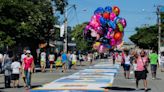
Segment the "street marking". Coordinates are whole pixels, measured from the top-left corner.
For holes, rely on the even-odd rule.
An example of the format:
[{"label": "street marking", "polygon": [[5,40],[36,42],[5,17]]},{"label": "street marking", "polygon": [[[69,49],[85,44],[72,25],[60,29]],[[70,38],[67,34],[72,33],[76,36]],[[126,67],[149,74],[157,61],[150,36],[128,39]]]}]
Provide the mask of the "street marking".
[{"label": "street marking", "polygon": [[88,69],[81,70],[78,72],[68,76],[60,78],[42,86],[42,87],[35,88],[30,91],[33,92],[47,92],[45,91],[54,92],[66,92],[64,91],[71,92],[81,92],[85,91],[90,92],[101,92],[105,91],[104,87],[111,87],[113,83],[115,75],[118,73],[119,65],[114,65],[108,63],[110,62],[101,62],[98,64],[93,66],[88,68]]}]

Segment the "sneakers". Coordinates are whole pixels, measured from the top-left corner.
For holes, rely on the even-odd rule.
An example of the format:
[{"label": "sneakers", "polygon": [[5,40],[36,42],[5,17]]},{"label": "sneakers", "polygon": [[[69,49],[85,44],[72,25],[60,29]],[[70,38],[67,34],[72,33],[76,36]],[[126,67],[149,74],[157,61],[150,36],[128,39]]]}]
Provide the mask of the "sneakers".
[{"label": "sneakers", "polygon": [[152,80],[155,80],[155,78],[152,78]]}]

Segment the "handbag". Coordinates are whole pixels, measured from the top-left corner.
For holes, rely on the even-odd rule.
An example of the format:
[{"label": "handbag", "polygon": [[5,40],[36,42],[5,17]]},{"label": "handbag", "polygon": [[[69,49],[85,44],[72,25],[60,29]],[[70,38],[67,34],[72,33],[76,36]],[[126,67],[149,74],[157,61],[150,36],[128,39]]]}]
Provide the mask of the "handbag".
[{"label": "handbag", "polygon": [[148,69],[147,68],[147,67],[143,61],[143,58],[141,58],[142,60],[142,62],[144,66],[142,67],[144,67],[144,71],[145,73],[149,73]]}]

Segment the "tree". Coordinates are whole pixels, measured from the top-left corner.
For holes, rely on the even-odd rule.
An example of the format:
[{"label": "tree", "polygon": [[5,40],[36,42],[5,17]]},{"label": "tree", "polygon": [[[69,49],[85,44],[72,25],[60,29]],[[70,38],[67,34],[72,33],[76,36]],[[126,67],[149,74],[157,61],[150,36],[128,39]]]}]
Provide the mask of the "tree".
[{"label": "tree", "polygon": [[80,24],[79,24],[74,27],[72,33],[71,34],[73,38],[74,36],[76,44],[78,46],[76,46],[78,50],[85,51],[91,50],[92,49],[92,45],[86,40],[84,39],[83,34],[83,30],[88,23],[87,22]]},{"label": "tree", "polygon": [[39,42],[41,39],[45,40],[49,37],[50,31],[50,29],[52,29],[55,22],[57,22],[57,18],[54,17],[52,13],[52,9],[51,2],[47,0],[1,0],[0,3],[0,35],[1,39],[0,40],[0,44],[2,44],[4,45],[0,45],[2,47],[5,45],[12,46],[16,44],[29,45],[32,47],[37,47]]},{"label": "tree", "polygon": [[158,30],[157,26],[152,26],[148,27],[136,28],[137,33],[131,36],[130,39],[131,41],[135,43],[135,44],[141,48],[147,49],[152,48],[157,48],[158,46],[157,41],[158,43],[158,37],[157,39],[158,34]]},{"label": "tree", "polygon": [[51,0],[55,2],[57,12],[58,11],[60,11],[61,14],[63,14],[66,6],[68,5],[68,1],[66,0]]},{"label": "tree", "polygon": [[[131,36],[130,39],[131,41],[141,48],[148,49],[152,48],[156,50],[158,49],[158,25],[153,25],[155,26],[143,27],[134,29],[138,32],[137,33]],[[161,35],[162,40],[164,36],[163,37],[164,33],[164,23],[163,25],[164,21],[163,23],[162,21],[161,28],[162,26]],[[164,20],[164,13],[161,13],[161,20]],[[164,44],[163,42],[162,44]]]}]

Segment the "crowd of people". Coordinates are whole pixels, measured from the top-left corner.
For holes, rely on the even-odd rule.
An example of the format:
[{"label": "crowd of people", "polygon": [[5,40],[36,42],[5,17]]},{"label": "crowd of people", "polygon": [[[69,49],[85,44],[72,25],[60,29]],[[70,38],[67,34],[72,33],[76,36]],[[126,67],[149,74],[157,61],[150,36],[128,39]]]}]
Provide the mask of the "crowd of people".
[{"label": "crowd of people", "polygon": [[[0,54],[0,69],[4,74],[5,89],[11,87],[11,82],[13,83],[12,87],[17,88],[19,85],[20,76],[23,81],[23,84],[25,88],[30,89],[31,87],[31,77],[33,72],[34,74],[36,66],[36,62],[38,61],[39,61],[39,65],[42,73],[46,72],[46,68],[48,63],[49,65],[49,72],[54,72],[55,69],[57,73],[58,72],[66,72],[70,69],[72,69],[76,70],[77,68],[77,64],[78,62],[80,66],[82,66],[84,61],[89,61],[88,65],[92,65],[94,60],[99,58],[100,55],[96,52],[95,53],[89,52],[86,54],[81,53],[77,53],[77,51],[70,51],[66,52],[62,51],[60,52],[51,50],[48,55],[45,49],[40,49],[40,54],[36,57],[37,61],[36,61],[35,60],[30,50],[25,48],[22,54],[20,55],[14,55],[12,51],[8,51],[4,54]],[[161,54],[161,58],[160,62],[158,60],[158,55],[155,50],[152,50],[152,52],[148,52],[143,50],[138,51],[134,50],[129,50],[131,51],[125,50],[127,51],[116,52],[112,52],[111,56],[113,60],[113,64],[119,64],[123,67],[124,73],[124,77],[129,80],[131,76],[131,72],[135,73],[134,74],[134,78],[136,79],[136,88],[140,87],[139,86],[139,80],[143,80],[145,90],[147,90],[147,75],[151,70],[152,78],[153,80],[157,79],[157,68],[159,67],[159,63],[160,63],[161,67],[161,72],[164,72],[164,53]],[[148,66],[150,65],[150,71],[148,67]]]},{"label": "crowd of people", "polygon": [[[93,60],[97,58],[97,54],[92,54],[94,53],[90,52],[86,54],[81,53],[77,53],[77,51],[68,51],[68,53],[67,53],[63,51],[59,52],[55,50],[56,51],[51,50],[48,55],[45,49],[40,49],[40,52],[38,56],[37,57],[35,57],[32,55],[30,50],[26,48],[24,48],[21,55],[14,54],[13,51],[7,51],[6,53],[2,54],[0,54],[0,71],[4,73],[4,80],[5,88],[10,88],[10,87],[16,88],[19,87],[19,80],[21,79],[23,80],[23,84],[26,89],[30,89],[31,87],[31,77],[33,72],[34,74],[36,66],[36,62],[39,61],[39,64],[41,72],[46,72],[46,67],[50,68],[49,71],[50,72],[54,72],[53,69],[55,66],[56,72],[67,72],[67,70],[72,69],[76,70],[77,68],[77,64],[78,62],[80,66],[82,66],[84,61],[88,61],[90,63],[87,65],[92,65]],[[13,85],[11,86],[11,82]],[[36,61],[35,59],[36,58]]]},{"label": "crowd of people", "polygon": [[[130,74],[131,74],[130,72],[134,73],[134,77],[136,80],[136,88],[138,89],[139,80],[143,80],[145,90],[149,90],[147,88],[147,75],[149,72],[149,71],[151,72],[152,76],[153,81],[154,80],[157,79],[157,68],[160,67],[159,64],[160,62],[161,68],[161,72],[163,72],[164,68],[164,53],[162,53],[161,58],[159,63],[158,56],[158,55],[155,50],[149,51],[149,52],[144,50],[138,51],[133,50],[129,51],[128,50],[126,51],[122,51],[121,53],[117,52],[113,52],[112,56],[113,58],[113,64],[117,63],[116,62],[120,64],[123,68],[124,72],[124,76],[126,79],[130,79]],[[148,66],[150,65],[150,70],[149,70]]]}]

